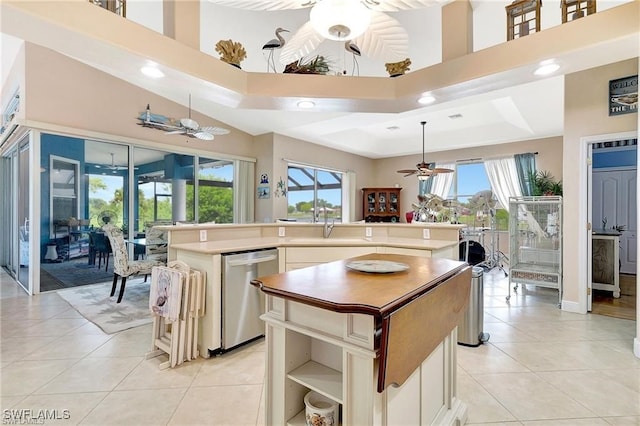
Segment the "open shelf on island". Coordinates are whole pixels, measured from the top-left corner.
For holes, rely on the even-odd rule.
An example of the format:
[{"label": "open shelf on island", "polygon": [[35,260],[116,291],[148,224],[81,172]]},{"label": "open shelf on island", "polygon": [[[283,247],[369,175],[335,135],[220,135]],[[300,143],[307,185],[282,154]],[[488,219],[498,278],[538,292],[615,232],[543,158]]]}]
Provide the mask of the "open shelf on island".
[{"label": "open shelf on island", "polygon": [[298,383],[327,397],[332,399],[341,404],[343,404],[342,373],[317,362],[311,360],[292,371],[287,375],[290,379]]}]

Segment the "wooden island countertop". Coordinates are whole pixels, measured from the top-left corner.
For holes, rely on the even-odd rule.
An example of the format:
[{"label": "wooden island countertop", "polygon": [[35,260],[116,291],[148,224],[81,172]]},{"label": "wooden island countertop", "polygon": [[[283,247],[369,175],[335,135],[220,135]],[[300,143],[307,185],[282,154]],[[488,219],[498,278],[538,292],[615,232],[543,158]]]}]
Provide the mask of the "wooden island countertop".
[{"label": "wooden island countertop", "polygon": [[[375,316],[381,327],[381,338],[377,349],[380,359],[378,371],[378,392],[382,392],[388,385],[401,385],[457,325],[469,299],[471,279],[471,267],[463,262],[439,258],[422,258],[413,256],[389,254],[369,254],[363,256],[332,262],[255,279],[251,283],[260,288],[265,294],[340,313],[355,313]],[[373,259],[404,263],[410,267],[405,271],[390,273],[370,273],[353,270],[346,267],[347,263],[356,260],[375,260]]]},{"label": "wooden island countertop", "polygon": [[[250,282],[260,288],[264,293],[285,298],[317,307],[341,313],[357,313],[384,316],[398,309],[413,299],[429,290],[468,267],[466,263],[443,258],[431,259],[402,255],[373,253],[353,258],[336,261],[259,278]],[[346,267],[347,263],[357,260],[373,260],[373,259],[404,263],[410,267],[405,271],[390,273],[370,273],[353,270]]]}]

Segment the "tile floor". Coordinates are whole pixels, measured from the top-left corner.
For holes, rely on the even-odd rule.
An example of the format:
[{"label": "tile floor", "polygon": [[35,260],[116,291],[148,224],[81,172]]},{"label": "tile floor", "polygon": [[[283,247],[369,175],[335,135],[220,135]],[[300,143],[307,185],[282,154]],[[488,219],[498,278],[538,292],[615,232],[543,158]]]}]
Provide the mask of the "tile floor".
[{"label": "tile floor", "polygon": [[[82,317],[54,292],[28,298],[4,271],[0,270],[0,407],[3,411],[2,424],[9,422],[7,409],[57,410],[61,418],[68,414],[69,419],[47,420],[43,424],[122,425],[261,425],[263,412],[264,343],[260,342],[220,357],[192,361],[174,369],[159,371],[157,366],[163,359],[145,359],[151,332],[149,325],[108,336]],[[640,425],[640,361],[631,354],[636,322],[595,315],[570,314],[557,309],[557,291],[535,287],[514,295],[507,305],[508,279],[497,269],[484,275],[485,297],[484,331],[491,333],[490,342],[478,347],[459,347],[459,396],[468,406],[468,424],[505,425]]]}]

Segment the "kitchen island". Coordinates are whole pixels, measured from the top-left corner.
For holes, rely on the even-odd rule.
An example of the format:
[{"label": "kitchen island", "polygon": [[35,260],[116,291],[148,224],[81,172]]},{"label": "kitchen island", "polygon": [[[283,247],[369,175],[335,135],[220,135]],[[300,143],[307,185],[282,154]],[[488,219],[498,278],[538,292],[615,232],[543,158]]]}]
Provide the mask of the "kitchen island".
[{"label": "kitchen island", "polygon": [[[466,405],[457,398],[456,374],[457,324],[468,302],[472,269],[465,263],[448,259],[432,259],[414,256],[374,253],[259,278],[251,282],[266,294],[266,312],[262,317],[266,324],[267,361],[265,384],[265,424],[305,424],[303,398],[311,389],[341,404],[341,425],[460,424],[466,420]],[[404,270],[388,273],[370,273],[350,268],[355,260],[366,263],[389,262],[409,267]]]}]

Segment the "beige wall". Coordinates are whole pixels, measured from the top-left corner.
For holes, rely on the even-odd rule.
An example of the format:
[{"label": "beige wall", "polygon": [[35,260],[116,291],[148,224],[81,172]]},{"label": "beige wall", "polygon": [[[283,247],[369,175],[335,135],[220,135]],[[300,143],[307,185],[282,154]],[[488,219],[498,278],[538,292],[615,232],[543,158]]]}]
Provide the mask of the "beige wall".
[{"label": "beige wall", "polygon": [[261,174],[266,174],[269,180],[269,184],[264,186],[269,186],[270,190],[270,195],[268,199],[256,199],[255,204],[255,222],[274,222],[278,217],[274,209],[274,204],[273,199],[275,196],[274,191],[276,182],[274,177],[273,150],[273,133],[266,134],[254,137],[254,142],[255,148],[254,152],[257,159],[255,172],[256,180],[256,189],[259,185]]},{"label": "beige wall", "polygon": [[[152,112],[175,118],[187,117],[189,112],[186,107],[146,91],[125,81],[121,80],[45,48],[25,42],[26,51],[27,87],[26,119],[46,123],[69,127],[80,130],[135,139],[142,142],[152,143],[157,147],[172,151],[179,150],[218,153],[254,158],[252,136],[192,110],[191,117],[202,125],[223,127],[232,130],[229,135],[219,136],[213,141],[204,141],[183,136],[167,135],[162,131],[143,127],[138,124],[137,115],[150,104]],[[184,92],[186,104],[190,93]]]},{"label": "beige wall", "polygon": [[[17,88],[24,88],[26,84],[25,69],[25,53],[24,49],[20,49],[17,54],[15,61],[11,67],[11,69],[7,75],[7,78],[5,82],[0,88],[0,104],[4,108],[8,103]],[[25,109],[24,102],[21,102],[20,107],[16,114],[16,119],[24,119],[25,113]]]},{"label": "beige wall", "polygon": [[[536,165],[539,170],[548,170],[558,179],[562,179],[562,163],[563,153],[561,136],[552,138],[536,139],[525,141],[478,147],[427,153],[425,157],[427,161],[434,161],[438,163],[447,163],[462,160],[487,158],[513,155],[518,153],[537,152]],[[423,159],[421,154],[415,155],[375,160],[375,175],[374,186],[391,187],[397,184],[403,188],[401,200],[402,212],[409,211],[418,194],[418,179],[414,176],[404,177],[395,170],[412,168]]]},{"label": "beige wall", "polygon": [[587,198],[586,187],[586,174],[582,175],[581,149],[586,144],[580,139],[596,136],[624,132],[638,132],[638,113],[613,116],[608,116],[608,84],[610,80],[638,74],[638,58],[567,75],[565,79],[565,129],[563,149],[564,219],[563,273],[564,285],[564,300],[570,303],[578,304],[580,300],[579,288],[586,289],[586,249],[577,250],[576,244],[586,243],[587,229],[586,215],[577,213],[586,211]]},{"label": "beige wall", "polygon": [[[353,171],[356,176],[355,208],[355,220],[362,219],[362,199],[360,188],[373,185],[375,179],[374,168],[374,160],[330,148],[281,135],[274,135],[273,164],[273,180],[272,189],[281,176],[286,182],[287,178],[287,162],[282,160],[284,158],[306,164],[341,171]],[[275,217],[286,217],[287,211],[287,203],[285,198],[274,197],[274,211]]]}]

